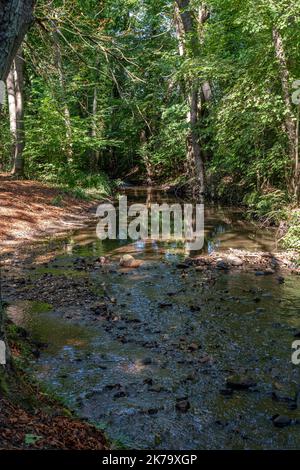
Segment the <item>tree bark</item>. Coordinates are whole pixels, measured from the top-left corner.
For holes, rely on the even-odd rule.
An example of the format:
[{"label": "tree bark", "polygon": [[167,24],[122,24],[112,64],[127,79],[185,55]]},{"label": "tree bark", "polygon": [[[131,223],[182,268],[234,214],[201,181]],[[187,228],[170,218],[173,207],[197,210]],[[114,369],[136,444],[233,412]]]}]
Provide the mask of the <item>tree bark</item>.
[{"label": "tree bark", "polygon": [[[94,89],[93,97],[92,114],[92,125],[91,136],[95,139],[97,138],[98,130],[97,120],[98,106],[98,95],[97,84],[95,84]],[[90,167],[92,171],[97,171],[99,163],[100,155],[99,149],[95,149],[94,151],[93,149]]]},{"label": "tree bark", "polygon": [[15,147],[17,138],[16,117],[16,95],[15,90],[14,67],[14,62],[13,62],[9,73],[6,82],[8,101],[10,127],[10,129],[12,143],[11,162],[11,169],[14,165],[14,161]]},{"label": "tree bark", "polygon": [[7,77],[13,60],[17,52],[28,29],[33,21],[33,11],[35,0],[0,0],[0,45],[1,43],[0,52],[0,80],[5,81]]},{"label": "tree bark", "polygon": [[[200,86],[198,78],[194,79],[188,79],[185,84],[186,90],[187,101],[189,105],[189,110],[187,116],[187,120],[189,127],[187,138],[187,153],[186,158],[188,175],[191,179],[192,193],[195,198],[202,200],[205,192],[205,171],[203,155],[199,141],[198,132],[199,119],[202,107],[201,102],[201,96],[199,92]],[[175,13],[175,22],[177,35],[179,43],[179,52],[181,56],[189,54],[192,58],[196,58],[200,52],[200,43],[197,29],[191,9],[190,0],[176,0]]]},{"label": "tree bark", "polygon": [[291,181],[288,181],[288,185],[296,197],[299,198],[299,171],[297,141],[298,137],[297,132],[297,125],[293,110],[290,86],[290,79],[286,56],[284,47],[282,37],[278,29],[274,27],[272,32],[273,36],[273,42],[276,56],[279,66],[279,70],[282,90],[286,111],[284,125],[285,123],[285,131],[287,136],[289,153],[290,164],[293,168]]},{"label": "tree bark", "polygon": [[[150,187],[153,183],[153,174],[152,165],[148,155],[147,154],[143,154],[143,159],[145,166],[147,174],[147,183]],[[147,143],[147,133],[145,129],[143,129],[140,134],[140,139],[142,147],[146,147],[145,146]]]},{"label": "tree bark", "polygon": [[23,152],[25,144],[24,113],[23,80],[23,76],[24,62],[22,54],[22,50],[19,50],[12,64],[7,80],[8,100],[9,106],[10,128],[13,144],[13,163],[12,174],[19,177],[22,177],[24,173],[24,163]]},{"label": "tree bark", "polygon": [[[35,0],[0,0],[0,80],[5,82],[8,75],[13,60],[19,48],[28,29],[33,21],[33,9],[35,4]],[[10,367],[10,355],[5,335],[3,312],[1,293],[0,294],[0,339],[5,341],[7,352],[7,365],[4,370]]]},{"label": "tree bark", "polygon": [[52,37],[54,45],[55,57],[55,65],[57,70],[59,83],[60,87],[60,96],[66,132],[66,146],[65,148],[68,161],[71,162],[73,156],[72,133],[71,117],[69,108],[66,97],[66,84],[64,71],[62,57],[61,48],[58,35],[57,28],[55,23],[53,23],[54,29],[52,33]]}]

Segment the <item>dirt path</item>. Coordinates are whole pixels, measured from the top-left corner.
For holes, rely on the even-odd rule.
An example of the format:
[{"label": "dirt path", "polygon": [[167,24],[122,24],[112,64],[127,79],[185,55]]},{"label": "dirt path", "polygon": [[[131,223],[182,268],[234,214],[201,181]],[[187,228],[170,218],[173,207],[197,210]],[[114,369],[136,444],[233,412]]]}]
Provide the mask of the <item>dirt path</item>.
[{"label": "dirt path", "polygon": [[0,174],[0,217],[1,221],[0,230],[0,248],[5,249],[28,242],[33,242],[49,236],[54,236],[84,226],[87,220],[91,218],[92,211],[96,204],[96,201],[85,201],[77,199],[66,194],[60,190],[35,181],[20,181],[12,180],[8,175]]}]

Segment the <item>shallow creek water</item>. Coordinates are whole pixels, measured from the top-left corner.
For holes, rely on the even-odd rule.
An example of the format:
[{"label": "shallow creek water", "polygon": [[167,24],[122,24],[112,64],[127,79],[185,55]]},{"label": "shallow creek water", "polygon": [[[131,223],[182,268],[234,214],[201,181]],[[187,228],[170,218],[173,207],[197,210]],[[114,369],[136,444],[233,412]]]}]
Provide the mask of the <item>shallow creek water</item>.
[{"label": "shallow creek water", "polygon": [[[75,299],[56,307],[40,301],[38,293],[35,300],[14,300],[13,295],[8,295],[10,317],[31,331],[34,338],[49,344],[38,359],[31,362],[31,369],[39,380],[52,390],[80,415],[104,429],[112,442],[135,448],[182,449],[300,448],[300,425],[295,424],[281,429],[274,426],[271,418],[276,414],[288,416],[295,420],[300,418],[300,401],[297,410],[290,406],[299,388],[300,367],[291,364],[291,347],[295,333],[300,330],[300,279],[289,275],[281,285],[274,276],[255,276],[254,272],[219,273],[212,279],[209,274],[191,268],[184,272],[175,265],[186,256],[182,244],[108,241],[102,242],[96,239],[94,221],[90,226],[72,235],[69,239],[57,244],[49,261],[30,270],[33,286],[41,276],[64,276],[75,281],[80,277],[88,280],[94,293],[110,298],[110,318],[99,317],[90,312],[90,304]],[[234,248],[252,250],[272,250],[276,248],[274,232],[260,229],[241,220],[238,210],[210,206],[206,211],[204,252]],[[236,390],[229,396],[223,395],[226,378],[234,373],[251,375],[257,385],[248,390]],[[161,191],[127,190],[129,201],[176,201]],[[139,269],[121,269],[118,264],[120,256],[128,252],[145,262]],[[112,261],[102,268],[93,264],[96,258],[104,255]],[[186,410],[177,410],[176,402],[187,399],[190,407]],[[82,258],[91,263],[89,269],[79,269]],[[282,399],[274,401],[274,390]]]}]

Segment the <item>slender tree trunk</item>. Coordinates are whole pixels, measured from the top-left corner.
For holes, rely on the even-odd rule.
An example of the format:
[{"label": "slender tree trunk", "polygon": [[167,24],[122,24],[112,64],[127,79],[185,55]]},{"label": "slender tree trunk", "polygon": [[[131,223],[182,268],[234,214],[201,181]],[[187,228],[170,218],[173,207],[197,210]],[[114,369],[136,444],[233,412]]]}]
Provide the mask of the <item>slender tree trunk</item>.
[{"label": "slender tree trunk", "polygon": [[10,128],[13,144],[13,159],[12,174],[18,177],[22,177],[24,173],[24,161],[23,152],[25,144],[24,113],[24,106],[23,87],[24,75],[23,71],[24,67],[24,62],[21,49],[19,50],[12,64],[7,80],[8,100],[9,106]]},{"label": "slender tree trunk", "polygon": [[295,140],[295,163],[294,188],[294,192],[297,202],[299,202],[300,200],[300,175],[299,154],[299,131],[300,111],[300,107],[298,104],[297,117],[296,125]]},{"label": "slender tree trunk", "polygon": [[7,92],[9,113],[10,129],[12,143],[11,164],[11,169],[14,165],[15,145],[16,146],[17,137],[16,114],[16,100],[15,83],[14,72],[15,62],[13,61],[11,68],[6,81]]},{"label": "slender tree trunk", "polygon": [[68,161],[71,162],[73,157],[72,132],[71,117],[69,108],[66,97],[66,83],[63,65],[61,49],[59,38],[56,25],[54,24],[55,29],[52,33],[52,36],[54,45],[55,55],[55,65],[57,70],[59,83],[60,87],[60,99],[63,113],[66,132],[66,144],[65,148]]},{"label": "slender tree trunk", "polygon": [[[188,79],[185,84],[187,100],[189,106],[189,110],[187,116],[187,121],[189,125],[189,131],[187,137],[187,153],[186,157],[188,174],[191,179],[192,195],[198,199],[203,199],[205,191],[205,170],[203,156],[199,141],[198,132],[199,119],[201,106],[199,90],[200,86],[198,78],[194,79]],[[200,44],[196,25],[190,7],[190,0],[176,0],[175,13],[175,22],[177,35],[179,43],[179,52],[181,56],[190,54],[193,59],[199,55],[199,48]]]},{"label": "slender tree trunk", "polygon": [[297,138],[297,123],[293,111],[290,84],[290,79],[285,51],[281,34],[275,26],[273,29],[273,41],[276,57],[278,62],[283,96],[286,109],[285,120],[285,131],[287,136],[290,162],[290,164],[293,169],[291,181],[288,181],[288,186],[297,198],[299,197],[299,167],[297,155],[298,149]]},{"label": "slender tree trunk", "polygon": [[[92,127],[91,134],[92,138],[96,139],[97,138],[98,130],[97,120],[98,116],[97,117],[98,109],[98,95],[97,84],[95,84],[94,89],[93,99],[92,112]],[[100,155],[99,149],[95,149],[92,154],[91,163],[91,170],[93,171],[97,171],[99,163]]]},{"label": "slender tree trunk", "polygon": [[194,186],[193,195],[197,198],[203,199],[205,188],[205,173],[204,162],[200,145],[197,126],[198,126],[199,108],[199,87],[197,82],[191,83],[188,99],[190,109],[187,118],[190,129],[187,139],[187,166],[189,170],[189,174],[194,176],[196,184]]},{"label": "slender tree trunk", "polygon": [[[92,108],[92,125],[91,134],[92,138],[96,139],[99,135],[99,127],[98,104],[98,84],[100,76],[99,69],[100,64],[99,63],[99,58],[97,58],[95,65],[96,68],[95,81]],[[94,149],[92,152],[90,165],[91,171],[98,171],[99,168],[100,152],[99,148]]]},{"label": "slender tree trunk", "polygon": [[[143,160],[146,168],[147,176],[147,183],[150,187],[153,183],[153,171],[151,162],[148,155],[146,154],[144,155],[143,156]],[[143,129],[141,132],[140,136],[140,140],[143,148],[147,143],[147,132]]]}]

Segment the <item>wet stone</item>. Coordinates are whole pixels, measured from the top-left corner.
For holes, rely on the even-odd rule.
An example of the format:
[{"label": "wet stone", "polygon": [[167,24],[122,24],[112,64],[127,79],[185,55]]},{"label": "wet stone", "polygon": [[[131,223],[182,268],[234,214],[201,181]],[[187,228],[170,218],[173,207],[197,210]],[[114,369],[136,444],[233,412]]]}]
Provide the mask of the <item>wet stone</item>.
[{"label": "wet stone", "polygon": [[222,260],[218,260],[216,264],[217,269],[224,270],[229,270],[229,265],[226,261]]},{"label": "wet stone", "polygon": [[233,389],[227,388],[227,389],[225,388],[220,390],[220,394],[227,397],[231,397],[233,394]]},{"label": "wet stone", "polygon": [[172,303],[164,302],[160,302],[158,306],[159,306],[159,308],[163,309],[172,307],[173,304]]},{"label": "wet stone", "polygon": [[186,413],[190,408],[190,402],[186,399],[177,399],[176,404],[176,409],[179,411],[183,413]]},{"label": "wet stone", "polygon": [[148,390],[154,392],[160,393],[160,392],[164,391],[164,387],[163,389],[162,385],[158,384],[154,384],[156,385],[149,386]]},{"label": "wet stone", "polygon": [[229,255],[228,257],[227,255],[227,261],[233,266],[237,266],[235,267],[243,265],[243,261],[242,259],[238,257],[233,255]]},{"label": "wet stone", "polygon": [[281,416],[276,415],[276,416],[272,418],[274,426],[279,428],[283,428],[292,424],[292,420],[288,417],[283,415]]},{"label": "wet stone", "polygon": [[226,381],[226,384],[228,388],[235,390],[246,390],[257,385],[255,381],[250,377],[245,376],[233,375],[229,377],[228,377]]},{"label": "wet stone", "polygon": [[146,357],[142,360],[142,364],[145,365],[149,365],[153,363],[151,362],[153,362],[151,357]]}]

